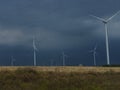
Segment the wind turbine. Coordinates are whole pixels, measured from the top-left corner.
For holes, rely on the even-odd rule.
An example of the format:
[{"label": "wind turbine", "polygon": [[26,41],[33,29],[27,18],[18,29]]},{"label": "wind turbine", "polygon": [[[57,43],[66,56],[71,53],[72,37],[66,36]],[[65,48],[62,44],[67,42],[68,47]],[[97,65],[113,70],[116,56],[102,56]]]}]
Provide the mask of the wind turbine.
[{"label": "wind turbine", "polygon": [[106,44],[106,48],[107,60],[107,65],[110,65],[109,50],[109,46],[108,35],[108,30],[107,26],[108,22],[116,16],[120,11],[119,9],[119,11],[109,18],[107,19],[103,19],[103,18],[92,15],[90,16],[94,17],[99,20],[103,22],[105,27],[105,34]]},{"label": "wind turbine", "polygon": [[35,43],[35,37],[33,37],[33,48],[34,52],[33,50],[34,58],[34,66],[36,66],[36,53],[37,49]]},{"label": "wind turbine", "polygon": [[94,62],[94,66],[96,66],[96,53],[97,45],[93,48],[94,49],[89,52],[93,53]]},{"label": "wind turbine", "polygon": [[64,52],[62,52],[62,54],[63,66],[65,66],[65,58],[67,55],[66,56]]},{"label": "wind turbine", "polygon": [[13,56],[11,56],[11,66],[14,66],[15,58],[14,60]]}]

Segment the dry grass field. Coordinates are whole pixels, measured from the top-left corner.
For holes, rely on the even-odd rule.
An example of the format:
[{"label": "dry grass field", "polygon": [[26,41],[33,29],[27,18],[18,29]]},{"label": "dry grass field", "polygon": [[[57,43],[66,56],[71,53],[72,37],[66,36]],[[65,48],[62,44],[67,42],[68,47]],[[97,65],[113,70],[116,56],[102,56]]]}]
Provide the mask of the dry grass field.
[{"label": "dry grass field", "polygon": [[43,71],[48,72],[46,71],[51,72],[78,72],[82,73],[93,72],[98,72],[102,73],[111,71],[116,72],[120,72],[120,67],[96,67],[82,66],[1,66],[0,69],[0,71],[11,70],[9,71],[14,71],[18,69],[30,68],[37,71]]},{"label": "dry grass field", "polygon": [[120,90],[120,67],[95,67],[71,66],[64,66],[66,67],[60,66],[55,67],[45,66],[39,66],[35,67],[27,66],[24,67],[24,66],[3,66],[1,67],[0,68],[0,90]]}]

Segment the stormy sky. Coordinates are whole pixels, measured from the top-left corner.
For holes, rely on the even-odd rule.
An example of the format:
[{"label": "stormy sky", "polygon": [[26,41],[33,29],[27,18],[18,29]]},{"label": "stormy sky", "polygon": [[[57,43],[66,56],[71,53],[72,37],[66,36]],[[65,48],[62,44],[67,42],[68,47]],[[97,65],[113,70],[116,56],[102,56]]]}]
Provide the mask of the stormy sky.
[{"label": "stormy sky", "polygon": [[[11,57],[14,57],[15,61],[14,64],[17,65],[33,65],[33,51],[32,42],[33,36],[35,36],[36,46],[38,48],[37,55],[37,65],[50,65],[52,61],[52,65],[62,65],[62,52],[64,51],[67,56],[66,59],[66,65],[77,65],[81,64],[86,65],[93,65],[93,58],[92,53],[88,52],[93,49],[96,44],[97,44],[97,50],[96,59],[97,65],[103,65],[107,63],[106,59],[105,36],[105,32],[103,23],[90,16],[91,14],[107,19],[118,11],[120,10],[119,0],[0,0],[0,65],[10,65],[11,63]],[[110,52],[110,60],[111,64],[120,64],[120,46],[120,14],[119,14],[111,20],[108,24]]]}]

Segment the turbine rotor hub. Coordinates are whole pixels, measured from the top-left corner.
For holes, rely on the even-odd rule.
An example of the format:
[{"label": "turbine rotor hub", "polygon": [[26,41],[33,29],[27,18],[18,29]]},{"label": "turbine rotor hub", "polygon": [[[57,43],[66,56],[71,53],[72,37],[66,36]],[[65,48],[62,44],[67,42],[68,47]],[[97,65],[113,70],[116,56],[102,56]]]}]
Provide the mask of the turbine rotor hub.
[{"label": "turbine rotor hub", "polygon": [[103,21],[104,25],[105,24],[109,23],[107,21]]}]

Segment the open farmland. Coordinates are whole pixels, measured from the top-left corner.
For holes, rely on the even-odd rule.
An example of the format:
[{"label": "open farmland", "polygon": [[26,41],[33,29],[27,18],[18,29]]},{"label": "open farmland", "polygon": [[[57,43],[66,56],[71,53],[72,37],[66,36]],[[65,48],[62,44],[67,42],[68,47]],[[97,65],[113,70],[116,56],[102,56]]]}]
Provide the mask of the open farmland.
[{"label": "open farmland", "polygon": [[27,66],[29,67],[0,67],[0,90],[120,90],[120,68],[118,67],[70,67],[72,66],[66,67],[31,67]]}]

